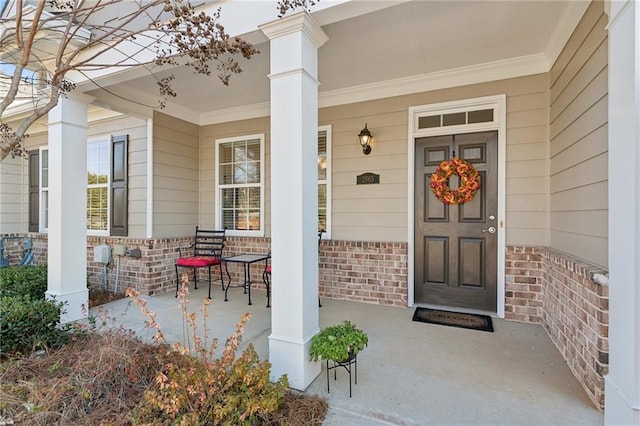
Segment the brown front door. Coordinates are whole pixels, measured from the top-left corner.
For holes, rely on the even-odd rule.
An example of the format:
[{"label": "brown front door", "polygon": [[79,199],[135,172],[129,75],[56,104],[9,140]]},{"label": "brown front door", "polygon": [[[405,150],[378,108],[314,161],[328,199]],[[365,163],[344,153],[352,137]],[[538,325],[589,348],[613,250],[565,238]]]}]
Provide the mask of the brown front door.
[{"label": "brown front door", "polygon": [[[497,232],[498,227],[497,208],[498,177],[497,162],[497,131],[417,138],[415,158],[415,258],[414,295],[415,303],[495,312],[497,308]],[[445,205],[431,192],[429,184],[431,175],[443,160],[448,160],[455,156],[464,159],[473,165],[480,173],[480,188],[472,200],[462,205]],[[450,188],[455,189],[458,185],[458,178],[454,175],[449,180]]]}]

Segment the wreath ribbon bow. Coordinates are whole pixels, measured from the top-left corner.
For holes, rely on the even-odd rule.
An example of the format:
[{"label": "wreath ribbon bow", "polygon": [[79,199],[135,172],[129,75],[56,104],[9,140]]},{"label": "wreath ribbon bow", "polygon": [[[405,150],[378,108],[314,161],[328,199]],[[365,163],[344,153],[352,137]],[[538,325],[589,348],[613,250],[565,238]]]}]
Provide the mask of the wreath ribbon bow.
[{"label": "wreath ribbon bow", "polygon": [[[440,201],[447,205],[454,205],[467,203],[473,199],[480,186],[480,179],[479,172],[467,161],[454,156],[449,160],[442,161],[436,171],[431,175],[430,182],[430,186],[431,190]],[[449,178],[454,174],[460,177],[460,184],[458,188],[453,191],[449,186]]]}]

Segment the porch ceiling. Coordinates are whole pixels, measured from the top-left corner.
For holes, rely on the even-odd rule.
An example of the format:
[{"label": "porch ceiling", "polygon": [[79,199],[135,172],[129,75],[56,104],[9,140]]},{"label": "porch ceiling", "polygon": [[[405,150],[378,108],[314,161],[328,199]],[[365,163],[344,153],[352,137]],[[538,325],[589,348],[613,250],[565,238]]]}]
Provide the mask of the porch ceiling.
[{"label": "porch ceiling", "polygon": [[[402,94],[392,90],[400,84],[424,83],[454,73],[461,76],[458,83],[441,83],[446,85],[465,84],[464,76],[471,77],[468,83],[477,82],[472,75],[482,69],[484,80],[504,78],[505,74],[494,70],[511,68],[513,76],[547,71],[555,59],[588,5],[589,1],[496,1],[474,0],[448,1],[391,1],[373,8],[368,0],[354,3],[363,5],[362,10],[375,10],[364,14],[353,13],[354,4],[346,3],[314,13],[330,39],[319,51],[320,106]],[[167,112],[198,124],[225,121],[219,116],[230,117],[229,112],[250,105],[256,110],[268,108],[269,94],[269,44],[259,30],[247,35],[257,46],[261,53],[249,61],[242,62],[244,72],[232,78],[230,86],[225,87],[216,78],[195,75],[186,67],[161,71],[160,76],[175,74],[174,83],[178,96],[171,100]],[[158,98],[156,80],[145,76],[109,87],[111,92],[152,106]],[[386,85],[387,91],[378,90]],[[252,6],[245,2],[247,10]],[[100,90],[93,95],[101,96]]]}]

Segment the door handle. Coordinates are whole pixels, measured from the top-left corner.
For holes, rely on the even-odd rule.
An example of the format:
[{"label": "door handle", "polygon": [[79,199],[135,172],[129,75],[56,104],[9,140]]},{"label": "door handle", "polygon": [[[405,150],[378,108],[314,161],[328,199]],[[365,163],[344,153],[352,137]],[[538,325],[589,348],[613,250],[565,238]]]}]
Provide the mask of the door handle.
[{"label": "door handle", "polygon": [[484,233],[487,232],[489,233],[492,234],[496,232],[496,228],[492,226],[487,229],[483,229],[480,231]]}]

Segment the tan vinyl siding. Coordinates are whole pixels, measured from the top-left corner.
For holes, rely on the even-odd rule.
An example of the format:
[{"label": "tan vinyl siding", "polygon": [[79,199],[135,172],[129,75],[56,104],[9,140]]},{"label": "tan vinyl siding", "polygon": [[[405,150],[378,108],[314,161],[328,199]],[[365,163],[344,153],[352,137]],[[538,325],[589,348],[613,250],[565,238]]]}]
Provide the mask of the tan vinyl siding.
[{"label": "tan vinyl siding", "polygon": [[153,217],[153,237],[171,237],[189,235],[193,234],[198,221],[199,179],[198,161],[199,153],[199,138],[200,131],[198,126],[162,113],[155,112],[153,122],[154,145],[153,160],[153,180],[154,184]]},{"label": "tan vinyl siding", "polygon": [[550,245],[554,248],[566,252],[600,266],[607,267],[608,197],[607,187],[608,161],[607,119],[608,115],[607,35],[606,28],[607,19],[602,2],[593,2],[588,9],[550,72]]},{"label": "tan vinyl siding", "polygon": [[[507,244],[526,245],[548,245],[548,74],[531,76],[346,105],[324,108],[319,113],[320,124],[331,124],[333,128],[333,222],[332,237],[336,239],[374,241],[407,241],[407,200],[408,186],[407,161],[408,108],[414,106],[500,94],[506,94],[507,98],[506,212]],[[357,134],[364,126],[366,122],[374,137],[371,155],[364,156],[357,140]],[[356,176],[366,171],[380,174],[380,185],[356,185]]]},{"label": "tan vinyl siding", "polygon": [[26,195],[23,189],[28,185],[28,169],[22,166],[25,162],[28,166],[28,161],[21,158],[11,158],[9,155],[0,165],[0,234],[9,233],[27,232],[28,222],[26,219],[25,205]]},{"label": "tan vinyl siding", "polygon": [[200,224],[204,227],[214,228],[215,224],[215,194],[217,180],[215,174],[215,166],[216,160],[215,143],[216,139],[220,139],[250,135],[264,134],[265,138],[264,169],[265,176],[263,176],[264,188],[264,219],[265,223],[263,228],[266,236],[270,236],[270,212],[271,208],[270,197],[270,117],[263,117],[254,119],[205,126],[201,129],[200,160],[200,176],[201,180],[200,199]]}]

